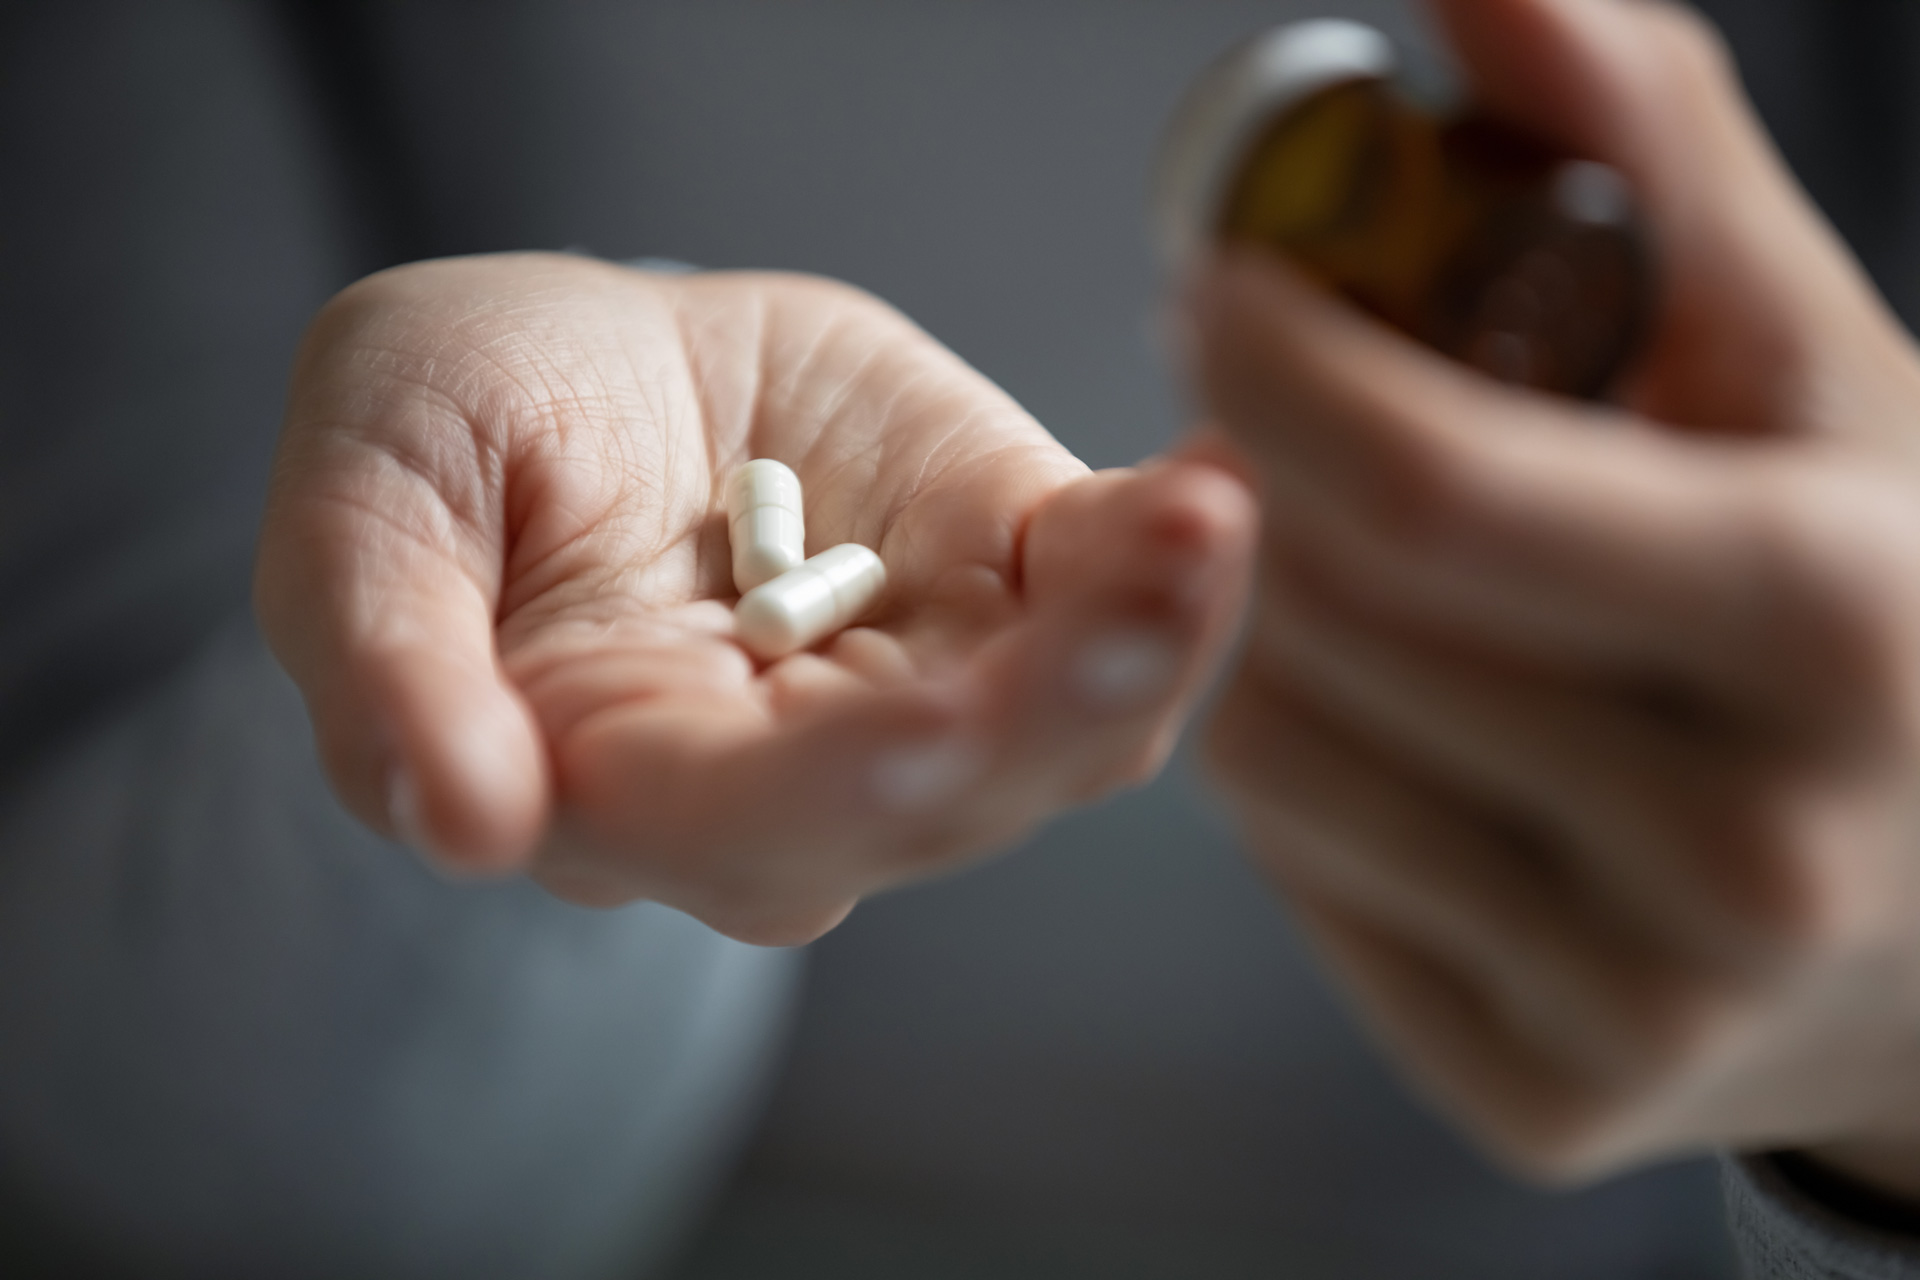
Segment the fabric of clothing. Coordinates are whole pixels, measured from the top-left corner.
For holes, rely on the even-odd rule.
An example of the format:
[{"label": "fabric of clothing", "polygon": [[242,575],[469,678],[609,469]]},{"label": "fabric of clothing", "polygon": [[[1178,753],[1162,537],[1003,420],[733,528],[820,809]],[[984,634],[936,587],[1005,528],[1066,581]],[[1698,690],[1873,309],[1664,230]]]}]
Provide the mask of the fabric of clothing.
[{"label": "fabric of clothing", "polygon": [[256,635],[247,607],[252,542],[291,355],[305,321],[329,293],[378,264],[384,223],[361,210],[291,24],[272,5],[16,4],[0,15],[0,617],[0,1273],[203,1277],[630,1277],[672,1244],[743,1138],[792,999],[793,956],[739,946],[662,907],[596,913],[565,906],[529,884],[454,884],[357,825],[328,793],[299,696]]},{"label": "fabric of clothing", "polygon": [[1749,1280],[1920,1280],[1920,1237],[1911,1224],[1881,1224],[1857,1206],[1842,1206],[1813,1192],[1777,1157],[1752,1156],[1725,1161],[1724,1178],[1729,1219]]}]

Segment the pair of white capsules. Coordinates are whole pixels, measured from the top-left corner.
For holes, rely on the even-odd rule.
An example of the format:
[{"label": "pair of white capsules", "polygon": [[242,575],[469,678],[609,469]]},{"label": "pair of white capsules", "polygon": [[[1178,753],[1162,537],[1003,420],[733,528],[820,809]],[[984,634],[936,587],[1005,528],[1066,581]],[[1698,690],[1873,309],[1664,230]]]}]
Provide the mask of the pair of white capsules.
[{"label": "pair of white capsules", "polygon": [[726,496],[734,584],[743,595],[735,609],[736,637],[757,657],[769,661],[812,645],[855,622],[881,593],[887,580],[884,564],[875,552],[857,543],[840,544],[806,560],[802,489],[796,473],[778,461],[762,458],[740,465],[729,478]]}]

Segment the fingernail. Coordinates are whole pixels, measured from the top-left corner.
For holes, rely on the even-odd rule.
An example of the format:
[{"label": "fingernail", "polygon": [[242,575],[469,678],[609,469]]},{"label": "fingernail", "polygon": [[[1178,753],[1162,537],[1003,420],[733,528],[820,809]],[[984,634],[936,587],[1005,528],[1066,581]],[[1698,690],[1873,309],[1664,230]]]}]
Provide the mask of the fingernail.
[{"label": "fingernail", "polygon": [[1181,667],[1181,654],[1162,637],[1144,632],[1116,632],[1092,640],[1075,658],[1070,671],[1070,683],[1078,695],[1095,710],[1114,712],[1138,709],[1160,698],[1172,687]]},{"label": "fingernail", "polygon": [[403,767],[396,765],[390,770],[387,792],[389,821],[398,841],[431,860],[434,850],[426,837],[418,791],[410,776]]},{"label": "fingernail", "polygon": [[978,775],[982,766],[981,753],[971,744],[954,738],[889,750],[874,761],[869,780],[872,797],[883,810],[901,815],[927,812],[958,796]]}]

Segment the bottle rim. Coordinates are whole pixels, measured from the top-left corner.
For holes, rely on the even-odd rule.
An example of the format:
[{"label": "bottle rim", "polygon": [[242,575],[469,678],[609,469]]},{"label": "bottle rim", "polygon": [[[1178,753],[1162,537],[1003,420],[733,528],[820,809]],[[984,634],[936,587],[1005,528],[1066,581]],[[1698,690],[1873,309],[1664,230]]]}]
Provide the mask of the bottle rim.
[{"label": "bottle rim", "polygon": [[1393,78],[1400,65],[1391,40],[1373,26],[1345,19],[1317,19],[1278,26],[1248,38],[1205,69],[1177,107],[1161,146],[1152,192],[1155,240],[1164,266],[1175,275],[1187,269],[1209,244],[1220,206],[1237,165],[1271,119],[1317,92],[1349,81]]}]

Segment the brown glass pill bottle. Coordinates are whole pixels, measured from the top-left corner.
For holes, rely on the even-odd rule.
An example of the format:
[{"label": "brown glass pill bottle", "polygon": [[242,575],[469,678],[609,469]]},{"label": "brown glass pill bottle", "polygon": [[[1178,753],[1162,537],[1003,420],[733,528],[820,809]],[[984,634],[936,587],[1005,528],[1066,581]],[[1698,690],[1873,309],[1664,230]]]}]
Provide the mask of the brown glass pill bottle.
[{"label": "brown glass pill bottle", "polygon": [[1163,249],[1176,267],[1218,242],[1254,242],[1283,252],[1300,267],[1398,329],[1500,380],[1586,398],[1602,396],[1634,356],[1646,329],[1654,285],[1648,242],[1625,181],[1606,165],[1565,155],[1511,127],[1472,113],[1446,118],[1423,109],[1398,87],[1393,47],[1383,34],[1355,22],[1322,20],[1283,26],[1246,42],[1203,75],[1179,112],[1166,145],[1155,196]]}]

